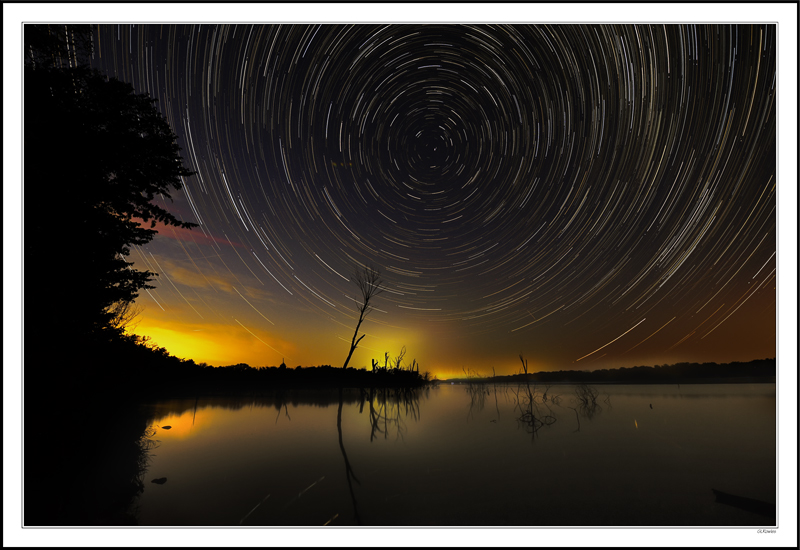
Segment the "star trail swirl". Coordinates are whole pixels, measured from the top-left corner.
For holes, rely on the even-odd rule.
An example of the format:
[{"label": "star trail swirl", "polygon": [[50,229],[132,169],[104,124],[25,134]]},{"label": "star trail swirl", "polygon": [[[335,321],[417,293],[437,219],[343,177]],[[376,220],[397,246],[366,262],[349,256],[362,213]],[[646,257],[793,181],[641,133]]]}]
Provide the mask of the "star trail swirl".
[{"label": "star trail swirl", "polygon": [[95,66],[153,96],[179,138],[186,165],[197,172],[166,207],[200,227],[191,232],[167,229],[131,258],[161,274],[156,288],[138,299],[146,307],[140,329],[178,354],[199,360],[275,364],[284,356],[293,364],[341,364],[353,326],[354,268],[370,263],[381,270],[386,287],[364,327],[368,335],[354,357],[357,367],[407,344],[410,355],[436,373],[460,372],[462,366],[511,372],[520,351],[541,369],[591,368],[672,362],[745,360],[775,356],[776,266],[776,30],[774,25],[95,25]]}]

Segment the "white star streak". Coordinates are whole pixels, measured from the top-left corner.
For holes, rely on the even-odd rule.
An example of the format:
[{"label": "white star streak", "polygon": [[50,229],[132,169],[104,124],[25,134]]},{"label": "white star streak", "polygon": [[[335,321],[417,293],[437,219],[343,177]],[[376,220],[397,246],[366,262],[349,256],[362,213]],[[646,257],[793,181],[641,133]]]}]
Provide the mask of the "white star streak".
[{"label": "white star streak", "polygon": [[581,360],[591,355],[613,343],[618,340],[623,336],[628,333],[639,325],[647,319],[645,318],[638,323],[619,336],[618,337],[590,353],[580,358],[575,360],[576,362]]},{"label": "white star streak", "polygon": [[236,319],[234,317],[234,321],[235,321],[243,328],[255,338],[268,347],[277,353],[283,356],[283,357],[287,357],[287,356],[273,347],[268,344],[261,339]]}]

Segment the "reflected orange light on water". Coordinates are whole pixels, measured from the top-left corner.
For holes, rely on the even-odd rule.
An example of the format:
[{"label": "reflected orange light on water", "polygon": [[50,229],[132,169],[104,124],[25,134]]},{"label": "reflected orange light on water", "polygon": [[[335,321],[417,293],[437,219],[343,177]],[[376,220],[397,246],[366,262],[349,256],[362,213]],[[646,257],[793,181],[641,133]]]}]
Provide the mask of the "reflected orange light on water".
[{"label": "reflected orange light on water", "polygon": [[155,430],[155,434],[150,438],[154,440],[174,439],[183,440],[195,437],[208,427],[212,425],[215,414],[214,409],[206,408],[200,408],[196,412],[193,410],[185,411],[179,414],[171,413],[154,420],[151,425]]}]

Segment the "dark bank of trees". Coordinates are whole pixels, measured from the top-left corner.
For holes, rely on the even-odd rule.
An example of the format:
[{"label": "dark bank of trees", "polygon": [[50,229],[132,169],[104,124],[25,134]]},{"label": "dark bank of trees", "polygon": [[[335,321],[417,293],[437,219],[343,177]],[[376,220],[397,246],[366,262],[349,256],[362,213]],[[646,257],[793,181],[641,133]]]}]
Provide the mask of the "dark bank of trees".
[{"label": "dark bank of trees", "polygon": [[127,259],[133,246],[145,244],[155,238],[155,223],[190,228],[196,225],[179,219],[153,201],[156,197],[170,199],[170,193],[182,187],[184,178],[194,173],[183,166],[176,137],[148,94],[136,94],[131,85],[106,76],[87,65],[91,38],[89,26],[25,25],[24,106],[23,112],[25,328],[25,341],[43,341],[85,352],[91,343],[113,339],[122,334],[114,320],[121,304],[133,302],[140,290],[150,288],[155,272],[135,270]]},{"label": "dark bank of trees", "polygon": [[775,358],[746,362],[718,363],[692,363],[686,362],[669,365],[623,367],[616,369],[603,369],[591,371],[564,371],[542,372],[496,377],[488,379],[497,382],[518,382],[526,379],[531,382],[579,384],[592,383],[611,383],[616,384],[631,383],[642,384],[652,383],[659,384],[749,382],[775,381],[776,365]]},{"label": "dark bank of trees", "polygon": [[326,365],[290,368],[285,366],[255,367],[242,363],[234,365],[215,367],[203,363],[197,364],[191,360],[182,360],[166,355],[163,363],[140,363],[133,373],[147,383],[137,390],[138,395],[150,397],[192,397],[198,395],[253,395],[275,390],[343,388],[410,388],[423,387],[433,382],[433,377],[427,372],[420,373],[415,364],[374,369],[348,367],[344,369]]},{"label": "dark bank of trees", "polygon": [[[161,349],[124,333],[132,303],[142,289],[149,288],[155,273],[135,270],[127,259],[132,247],[151,241],[157,224],[193,227],[151,201],[166,199],[193,173],[183,166],[175,136],[149,96],[135,93],[133,87],[90,68],[92,37],[89,25],[24,25],[23,160],[23,327],[24,525],[109,525],[130,523],[133,519],[124,512],[125,504],[143,489],[139,475],[145,458],[139,443],[145,420],[131,413],[135,408],[119,406],[139,397],[149,382],[135,373],[137,363],[157,364],[178,370],[189,366]],[[118,453],[128,458],[109,460],[109,453]]]}]

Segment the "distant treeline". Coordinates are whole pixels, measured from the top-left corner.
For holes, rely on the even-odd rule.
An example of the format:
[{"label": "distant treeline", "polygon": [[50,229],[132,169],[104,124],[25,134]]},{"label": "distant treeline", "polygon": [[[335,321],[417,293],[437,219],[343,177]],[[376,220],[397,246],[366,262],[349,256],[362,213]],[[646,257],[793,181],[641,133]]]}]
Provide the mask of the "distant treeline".
[{"label": "distant treeline", "polygon": [[374,370],[334,367],[329,365],[289,368],[284,365],[277,367],[253,367],[244,363],[219,367],[210,366],[204,363],[196,364],[190,360],[182,363],[179,369],[171,372],[161,369],[157,375],[173,392],[183,390],[197,390],[207,393],[239,391],[256,392],[275,387],[330,388],[343,387],[361,388],[378,387],[420,387],[431,381],[417,372],[405,369],[385,369]]},{"label": "distant treeline", "polygon": [[754,382],[775,381],[776,363],[775,358],[747,362],[717,363],[690,363],[686,362],[669,365],[623,367],[616,369],[603,369],[591,371],[566,370],[547,372],[543,371],[529,374],[521,374],[485,378],[486,382],[513,383],[526,381],[541,383],[646,383],[663,384],[733,382]]},{"label": "distant treeline", "polygon": [[101,392],[113,387],[116,394],[131,392],[133,397],[170,397],[219,394],[253,394],[276,388],[331,388],[346,387],[357,388],[404,387],[411,388],[424,386],[432,381],[429,373],[402,367],[398,368],[343,368],[326,365],[290,368],[285,365],[253,367],[245,363],[218,367],[172,356],[165,348],[144,344],[138,338],[108,343],[109,350],[95,350],[95,357],[115,357],[113,363],[107,360],[93,361],[95,367],[71,370],[71,381],[87,391],[94,387]]}]

